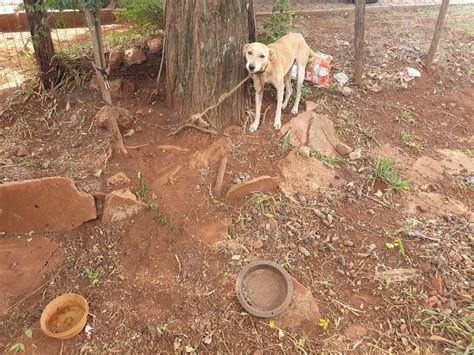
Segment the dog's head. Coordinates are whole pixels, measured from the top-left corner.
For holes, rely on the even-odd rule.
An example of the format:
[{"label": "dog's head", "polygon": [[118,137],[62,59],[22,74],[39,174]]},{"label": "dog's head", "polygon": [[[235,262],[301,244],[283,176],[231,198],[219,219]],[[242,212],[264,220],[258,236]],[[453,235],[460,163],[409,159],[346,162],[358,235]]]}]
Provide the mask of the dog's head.
[{"label": "dog's head", "polygon": [[243,49],[244,54],[246,59],[246,67],[249,73],[257,73],[265,70],[269,62],[274,60],[274,52],[270,48],[263,44],[258,42],[254,42],[245,45]]}]

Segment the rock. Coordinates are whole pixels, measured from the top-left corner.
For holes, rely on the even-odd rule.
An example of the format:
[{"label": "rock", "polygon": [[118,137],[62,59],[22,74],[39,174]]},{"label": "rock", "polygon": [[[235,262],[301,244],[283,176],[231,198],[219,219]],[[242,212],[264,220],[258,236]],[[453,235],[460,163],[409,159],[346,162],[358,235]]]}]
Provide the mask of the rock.
[{"label": "rock", "polygon": [[132,96],[135,91],[135,84],[132,82],[128,80],[124,79],[117,79],[109,82],[110,84],[110,92],[112,96],[112,97],[121,98],[128,98],[132,97]]},{"label": "rock", "polygon": [[313,336],[317,335],[321,328],[318,325],[321,318],[318,305],[312,295],[311,291],[298,282],[294,277],[292,280],[294,289],[294,293],[289,307],[280,315],[274,318],[277,327],[287,330],[287,329],[295,331],[302,334],[306,334],[309,336]]},{"label": "rock", "polygon": [[319,217],[319,218],[323,220],[326,219],[326,215],[324,213],[317,209],[314,209],[314,211],[315,215]]},{"label": "rock", "polygon": [[29,150],[25,147],[21,147],[17,150],[16,155],[18,157],[23,157],[27,156],[31,154]]},{"label": "rock", "polygon": [[151,54],[155,54],[159,53],[162,50],[163,46],[163,39],[160,37],[156,37],[158,38],[155,38],[148,40],[147,45],[149,50]]},{"label": "rock", "polygon": [[327,216],[327,220],[329,224],[332,224],[333,220],[333,218],[331,214],[328,214]]},{"label": "rock", "polygon": [[[121,130],[124,130],[130,128],[133,122],[133,117],[131,113],[126,109],[114,106],[112,109],[118,125]],[[108,129],[108,116],[106,106],[103,106],[97,113],[95,117],[96,122],[98,126]]]},{"label": "rock", "polygon": [[117,69],[123,63],[124,59],[124,51],[120,49],[112,49],[109,55],[108,62],[109,70],[112,71]]},{"label": "rock", "polygon": [[297,198],[299,202],[300,202],[302,206],[305,206],[307,203],[305,196],[302,193],[298,192],[297,194]]},{"label": "rock", "polygon": [[41,167],[44,169],[48,169],[51,163],[51,161],[49,160],[45,160],[45,161],[41,163]]},{"label": "rock", "polygon": [[105,199],[104,209],[102,218],[102,222],[106,224],[109,223],[113,223],[129,219],[131,217],[135,216],[147,207],[146,205],[138,200],[137,196],[132,193],[129,189],[122,189],[120,190],[114,191],[107,195]]},{"label": "rock", "polygon": [[304,256],[309,257],[311,255],[309,251],[304,247],[303,246],[299,246],[298,249]]},{"label": "rock", "polygon": [[349,160],[353,161],[357,160],[361,158],[361,148],[359,148],[349,154]]},{"label": "rock", "polygon": [[354,243],[353,242],[349,240],[345,240],[343,243],[343,245],[349,247],[353,247],[354,245]]},{"label": "rock", "polygon": [[462,256],[460,254],[453,250],[451,250],[448,255],[450,259],[458,263],[461,263],[463,260]]},{"label": "rock", "polygon": [[350,154],[353,151],[352,148],[345,144],[341,142],[339,142],[336,146],[336,148],[335,148],[337,152],[338,153],[342,156],[346,156]]},{"label": "rock", "polygon": [[264,245],[262,240],[258,240],[253,243],[253,248],[256,250],[261,249],[263,246]]},{"label": "rock", "polygon": [[300,146],[298,149],[298,153],[305,157],[310,157],[311,153],[311,148],[307,146]]},{"label": "rock", "polygon": [[352,95],[353,90],[347,86],[344,86],[342,90],[342,95],[346,97],[348,97]]},{"label": "rock", "polygon": [[85,222],[96,218],[96,206],[92,195],[78,191],[72,180],[61,177],[51,177],[39,179],[0,184],[0,232],[23,232],[47,230],[56,231],[70,231]]},{"label": "rock", "polygon": [[146,57],[142,50],[140,49],[134,48],[130,48],[125,51],[125,56],[124,58],[127,65],[132,66],[130,65],[140,64],[146,61]]},{"label": "rock", "polygon": [[119,187],[129,186],[131,182],[131,181],[125,173],[121,172],[118,173],[110,177],[106,180],[108,186]]},{"label": "rock", "polygon": [[288,122],[281,128],[279,133],[282,138],[291,128],[291,146],[298,147],[306,144],[308,140],[308,131],[312,114],[312,111],[307,111],[297,115]]},{"label": "rock", "polygon": [[439,295],[442,295],[443,291],[443,283],[442,278],[438,277],[433,277],[431,281],[431,283],[433,287]]},{"label": "rock", "polygon": [[441,301],[436,297],[438,296],[432,296],[426,300],[426,303],[428,307],[433,308],[437,308],[441,307]]},{"label": "rock", "polygon": [[313,114],[313,118],[310,125],[308,136],[308,146],[317,151],[331,156],[336,156],[337,152],[335,148],[339,142],[336,133],[333,122],[325,115],[321,114]]},{"label": "rock", "polygon": [[368,248],[370,252],[374,251],[376,249],[376,245],[372,243],[373,244],[370,244]]},{"label": "rock", "polygon": [[340,255],[341,256],[338,256],[337,260],[339,264],[340,264],[343,268],[346,264],[344,256]]},{"label": "rock", "polygon": [[305,111],[313,111],[317,108],[317,104],[316,103],[312,101],[306,100],[305,103]]},{"label": "rock", "polygon": [[241,199],[248,195],[252,193],[259,192],[268,192],[273,191],[278,189],[279,183],[277,179],[273,177],[267,176],[263,176],[247,181],[241,183],[237,185],[233,185],[227,192],[226,197],[229,200],[234,200]]}]

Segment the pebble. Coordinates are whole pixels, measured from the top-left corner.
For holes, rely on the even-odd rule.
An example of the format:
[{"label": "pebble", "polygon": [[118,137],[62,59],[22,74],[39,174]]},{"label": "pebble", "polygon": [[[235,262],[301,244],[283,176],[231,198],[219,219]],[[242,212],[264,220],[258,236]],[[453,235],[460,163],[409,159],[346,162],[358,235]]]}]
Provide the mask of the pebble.
[{"label": "pebble", "polygon": [[451,250],[449,254],[450,259],[458,263],[461,263],[463,260],[462,256],[460,254],[453,250]]},{"label": "pebble", "polygon": [[42,164],[41,162],[41,167],[44,169],[48,169],[51,163],[51,161],[49,160],[45,160]]},{"label": "pebble", "polygon": [[263,246],[264,245],[262,240],[258,240],[253,243],[253,248],[256,250],[261,249]]},{"label": "pebble", "polygon": [[297,195],[298,201],[302,204],[300,205],[305,206],[307,203],[306,199],[304,195],[302,193],[298,192]]},{"label": "pebble", "polygon": [[361,148],[357,148],[357,149],[350,153],[349,156],[349,160],[354,161],[360,159],[362,155],[361,154]]},{"label": "pebble", "polygon": [[240,178],[238,177],[236,177],[233,179],[233,183],[236,184],[240,184],[242,182]]},{"label": "pebble", "polygon": [[370,215],[375,215],[375,211],[373,209],[369,209],[368,212]]},{"label": "pebble", "polygon": [[344,267],[346,263],[345,260],[344,256],[340,255],[342,256],[338,256],[337,260],[339,264],[343,267]]},{"label": "pebble", "polygon": [[304,247],[303,246],[299,246],[298,249],[301,253],[307,257],[309,257],[311,255],[309,251]]},{"label": "pebble", "polygon": [[332,224],[333,222],[333,218],[331,214],[328,214],[327,216],[327,220],[329,224]]},{"label": "pebble", "polygon": [[241,257],[240,255],[233,255],[232,258],[232,260],[239,261]]},{"label": "pebble", "polygon": [[316,215],[317,216],[323,220],[325,220],[326,217],[324,213],[317,209],[315,209],[314,212]]},{"label": "pebble", "polygon": [[98,178],[102,175],[103,171],[102,169],[100,169],[96,170],[93,174],[94,176]]},{"label": "pebble", "polygon": [[268,223],[265,224],[265,229],[266,231],[270,231],[271,229],[271,225]]},{"label": "pebble", "polygon": [[342,95],[346,97],[348,97],[352,95],[353,90],[350,88],[346,86],[344,87],[343,87],[342,91]]},{"label": "pebble", "polygon": [[376,245],[372,243],[373,244],[370,244],[368,248],[370,252],[374,251],[376,249]]},{"label": "pebble", "polygon": [[301,155],[306,157],[310,157],[311,153],[311,148],[307,146],[302,146],[300,147],[299,147],[298,151]]},{"label": "pebble", "polygon": [[354,245],[354,243],[353,242],[349,240],[345,240],[343,243],[343,245],[349,247],[353,247]]},{"label": "pebble", "polygon": [[331,289],[328,290],[328,295],[332,297],[337,297],[337,294]]}]

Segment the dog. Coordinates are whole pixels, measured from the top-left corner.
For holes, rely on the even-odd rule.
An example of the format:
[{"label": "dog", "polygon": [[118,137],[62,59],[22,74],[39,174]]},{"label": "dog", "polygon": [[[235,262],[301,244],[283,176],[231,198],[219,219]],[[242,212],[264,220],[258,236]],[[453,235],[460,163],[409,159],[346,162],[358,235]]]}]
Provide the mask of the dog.
[{"label": "dog", "polygon": [[[252,76],[256,92],[255,97],[256,112],[254,121],[250,127],[250,132],[255,132],[259,127],[264,85],[268,83],[272,84],[277,90],[277,105],[274,123],[274,129],[281,129],[281,110],[286,108],[290,97],[292,93],[291,76],[292,76],[291,69],[296,62],[297,72],[297,90],[295,102],[291,111],[292,115],[297,113],[301,95],[301,89],[305,74],[305,69],[309,58],[316,55],[307,44],[302,35],[298,33],[289,33],[268,46],[258,42],[249,43],[244,45],[243,52],[246,59],[246,68]],[[286,96],[283,101],[285,87],[286,89]]]}]

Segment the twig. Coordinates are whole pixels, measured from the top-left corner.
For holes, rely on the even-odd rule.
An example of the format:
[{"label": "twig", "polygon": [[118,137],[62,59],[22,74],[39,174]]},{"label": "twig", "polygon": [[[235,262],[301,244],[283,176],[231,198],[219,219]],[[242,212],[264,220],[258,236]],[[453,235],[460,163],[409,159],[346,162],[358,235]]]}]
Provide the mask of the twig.
[{"label": "twig", "polygon": [[433,335],[428,338],[428,339],[432,341],[442,342],[447,343],[451,345],[455,346],[458,348],[462,348],[460,345],[453,341],[443,337],[437,335]]},{"label": "twig", "polygon": [[218,168],[217,173],[216,181],[214,187],[214,194],[218,197],[220,197],[222,189],[223,180],[228,161],[228,156],[224,155],[221,160]]},{"label": "twig", "polygon": [[360,310],[347,305],[337,300],[332,301],[336,303],[337,303],[345,308],[349,310],[354,314],[358,316],[359,316],[359,313],[365,313],[365,311]]},{"label": "twig", "polygon": [[147,143],[145,144],[133,146],[126,146],[127,149],[136,149],[141,148],[147,146],[149,146],[149,143]]},{"label": "twig", "polygon": [[157,148],[163,150],[175,150],[181,152],[189,152],[189,149],[173,145],[158,145]]},{"label": "twig", "polygon": [[202,132],[207,133],[213,135],[218,135],[218,131],[201,127],[200,127],[192,123],[185,123],[179,127],[174,131],[168,134],[168,136],[171,136],[176,134],[183,129],[188,127],[190,128],[194,128]]},{"label": "twig", "polygon": [[181,263],[176,253],[175,256],[175,257],[178,263],[179,270],[178,275],[181,275],[182,270]]}]

